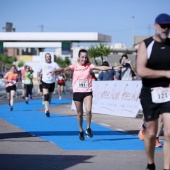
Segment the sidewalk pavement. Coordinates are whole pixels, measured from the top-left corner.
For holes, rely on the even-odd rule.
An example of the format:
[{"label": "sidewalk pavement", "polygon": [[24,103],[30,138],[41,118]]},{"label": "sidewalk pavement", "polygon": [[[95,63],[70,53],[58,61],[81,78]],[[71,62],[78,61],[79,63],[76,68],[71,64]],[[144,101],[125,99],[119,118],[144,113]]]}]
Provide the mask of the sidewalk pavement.
[{"label": "sidewalk pavement", "polygon": [[[37,170],[41,169],[58,170],[111,170],[111,169],[116,170],[144,170],[146,167],[146,159],[144,150],[66,150],[62,149],[53,143],[44,140],[38,137],[34,136],[30,134],[2,119],[0,119],[0,170]],[[137,135],[142,121],[141,115],[139,118],[128,118],[116,116],[97,114],[93,114],[92,121],[100,125],[108,127],[114,130],[121,131],[133,135]],[[64,115],[76,117],[76,112],[70,109],[71,103],[68,104],[64,104],[51,107],[50,112],[57,114],[59,110],[59,112]],[[162,150],[156,150],[155,157],[156,166],[158,170],[161,170],[163,165],[163,157]],[[65,98],[72,98],[72,94],[68,94],[62,97]],[[16,98],[14,102],[20,102],[24,100],[20,98]],[[4,104],[7,102],[1,99],[0,104]],[[41,98],[38,95],[35,99]],[[83,141],[85,146],[87,141]],[[55,95],[53,96],[56,98],[59,96]],[[162,141],[164,136],[161,136]]]}]

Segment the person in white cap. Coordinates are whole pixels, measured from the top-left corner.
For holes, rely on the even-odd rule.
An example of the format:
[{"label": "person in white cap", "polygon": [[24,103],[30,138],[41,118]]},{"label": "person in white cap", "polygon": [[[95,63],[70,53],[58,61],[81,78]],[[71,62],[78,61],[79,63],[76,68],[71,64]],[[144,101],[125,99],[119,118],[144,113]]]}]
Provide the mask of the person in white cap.
[{"label": "person in white cap", "polygon": [[169,88],[170,80],[170,40],[168,37],[170,30],[170,15],[164,13],[157,16],[154,23],[155,33],[152,37],[148,38],[141,42],[138,49],[136,63],[137,73],[142,79],[142,86],[140,98],[143,109],[144,117],[146,124],[146,133],[144,139],[147,160],[148,164],[146,170],[154,170],[156,169],[154,161],[155,143],[156,136],[158,127],[158,119],[160,114],[162,114],[163,121],[164,127],[164,144],[163,148],[164,164],[164,169],[170,170],[170,86]]}]

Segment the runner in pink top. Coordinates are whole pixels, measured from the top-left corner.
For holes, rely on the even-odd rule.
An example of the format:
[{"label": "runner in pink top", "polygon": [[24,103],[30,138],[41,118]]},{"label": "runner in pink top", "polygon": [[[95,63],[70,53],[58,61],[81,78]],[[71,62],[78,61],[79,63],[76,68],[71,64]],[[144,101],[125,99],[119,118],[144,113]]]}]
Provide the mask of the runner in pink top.
[{"label": "runner in pink top", "polygon": [[[79,130],[80,131],[79,135],[79,139],[83,141],[84,139],[84,133],[82,125],[83,125],[83,104],[84,104],[86,112],[86,119],[87,123],[86,130],[87,137],[92,138],[93,136],[90,126],[91,124],[92,113],[91,115],[92,103],[92,78],[90,73],[93,69],[104,71],[113,69],[111,68],[113,67],[103,66],[96,66],[90,63],[89,60],[87,51],[83,49],[82,48],[79,52],[78,57],[78,62],[69,66],[70,67],[65,68],[64,71],[68,71],[69,70],[73,72],[73,78],[72,82],[73,90],[73,99],[76,107],[78,120]],[[116,67],[119,68],[120,66]]]},{"label": "runner in pink top", "polygon": [[73,78],[72,83],[73,89],[73,93],[78,92],[92,92],[92,77],[90,73],[90,71],[94,69],[95,65],[88,63],[87,63],[84,65],[80,65],[79,63],[75,63],[75,64],[69,66],[69,67],[73,73]]}]

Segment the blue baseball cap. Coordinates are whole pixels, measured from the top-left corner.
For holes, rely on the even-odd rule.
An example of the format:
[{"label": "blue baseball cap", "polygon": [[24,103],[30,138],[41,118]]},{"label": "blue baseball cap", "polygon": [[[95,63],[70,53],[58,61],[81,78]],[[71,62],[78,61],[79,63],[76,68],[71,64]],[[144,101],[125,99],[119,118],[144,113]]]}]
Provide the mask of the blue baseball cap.
[{"label": "blue baseball cap", "polygon": [[163,13],[161,14],[160,14],[156,17],[155,22],[155,23],[160,24],[170,24],[170,15]]}]

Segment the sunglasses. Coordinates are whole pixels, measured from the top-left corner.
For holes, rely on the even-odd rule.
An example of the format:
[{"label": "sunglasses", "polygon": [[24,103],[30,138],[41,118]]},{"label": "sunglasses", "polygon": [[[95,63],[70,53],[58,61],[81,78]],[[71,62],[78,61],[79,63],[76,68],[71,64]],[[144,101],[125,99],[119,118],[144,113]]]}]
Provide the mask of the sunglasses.
[{"label": "sunglasses", "polygon": [[168,28],[169,30],[170,28],[170,24],[159,24],[162,29]]}]

